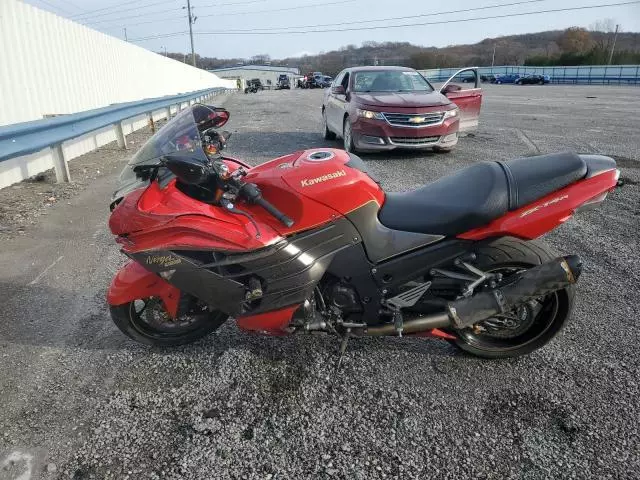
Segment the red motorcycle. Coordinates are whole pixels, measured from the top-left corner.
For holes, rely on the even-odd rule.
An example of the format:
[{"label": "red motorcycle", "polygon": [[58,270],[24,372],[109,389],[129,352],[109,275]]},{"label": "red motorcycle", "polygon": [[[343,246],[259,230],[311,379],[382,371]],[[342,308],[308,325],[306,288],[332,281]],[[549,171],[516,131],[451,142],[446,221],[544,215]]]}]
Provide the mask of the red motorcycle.
[{"label": "red motorcycle", "polygon": [[361,159],[342,150],[323,148],[295,152],[254,167],[222,154],[229,134],[217,131],[230,117],[225,109],[196,105],[183,111],[154,135],[131,160],[120,176],[121,184],[114,197],[109,226],[130,261],[115,276],[107,294],[113,320],[125,334],[142,343],[167,346],[189,343],[217,329],[232,316],[240,329],[274,335],[323,331],[341,337],[343,353],[349,337],[389,335],[430,336],[447,340],[476,355],[491,358],[521,355],[543,346],[558,333],[571,314],[575,284],[581,272],[581,260],[575,255],[562,257],[534,239],[567,221],[575,212],[601,203],[620,177],[614,160],[604,156],[563,153],[511,160],[477,163],[415,190],[403,193],[385,193]]}]

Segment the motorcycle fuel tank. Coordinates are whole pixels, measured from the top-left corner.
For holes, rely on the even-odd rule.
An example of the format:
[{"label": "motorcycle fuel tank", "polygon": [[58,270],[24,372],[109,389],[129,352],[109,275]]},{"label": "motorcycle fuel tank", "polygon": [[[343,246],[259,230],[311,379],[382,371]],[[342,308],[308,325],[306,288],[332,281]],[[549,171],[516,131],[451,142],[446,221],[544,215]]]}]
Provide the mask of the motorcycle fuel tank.
[{"label": "motorcycle fuel tank", "polygon": [[342,150],[324,148],[300,151],[265,163],[251,169],[248,174],[246,180],[258,184],[264,196],[297,222],[289,233],[279,228],[281,234],[291,233],[333,220],[338,216],[344,215],[374,200],[380,207],[384,201],[384,192],[368,172],[365,164],[359,157]]}]

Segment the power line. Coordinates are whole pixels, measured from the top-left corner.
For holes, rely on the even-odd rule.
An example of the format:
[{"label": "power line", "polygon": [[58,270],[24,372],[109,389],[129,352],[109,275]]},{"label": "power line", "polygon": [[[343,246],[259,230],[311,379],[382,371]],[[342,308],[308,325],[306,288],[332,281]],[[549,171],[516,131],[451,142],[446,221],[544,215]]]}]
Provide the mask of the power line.
[{"label": "power line", "polygon": [[[215,17],[232,16],[286,11],[336,5],[355,2],[359,0],[338,0],[340,1],[318,3],[291,7],[287,7],[276,9],[251,11],[245,12],[223,13],[219,13],[199,15],[200,18],[210,17],[215,16]],[[173,10],[167,10],[152,12],[145,14],[115,18],[102,21],[87,23],[90,25],[116,21],[122,19],[136,18],[138,17],[170,11],[174,11]],[[147,21],[134,24],[126,24],[130,26],[166,21],[175,19],[175,17],[168,18],[164,18],[151,21]],[[201,10],[204,8],[212,8],[207,6],[201,7],[199,5],[198,9]]]},{"label": "power line", "polygon": [[429,17],[445,15],[456,13],[462,13],[481,10],[485,10],[525,4],[545,2],[550,0],[525,0],[504,4],[487,5],[487,6],[440,12],[437,12],[398,17],[389,17],[378,19],[324,24],[306,25],[291,27],[281,27],[261,28],[242,30],[230,30],[233,32],[244,33],[257,31],[286,30],[294,28],[313,28],[329,26],[335,26],[361,24],[373,23],[385,21],[403,20],[413,18]]},{"label": "power line", "polygon": [[[45,0],[39,0],[40,2],[41,3],[49,7],[64,13],[67,14],[71,14],[71,12],[53,4]],[[56,12],[51,12],[54,13]]]},{"label": "power line", "polygon": [[[384,21],[402,20],[404,19],[436,16],[450,14],[505,7],[531,3],[538,3],[550,0],[526,0],[504,4],[498,4],[472,8],[440,12],[436,12],[398,17],[388,17],[380,19],[346,22],[322,24],[296,26],[294,27],[280,27],[260,28],[244,30],[231,30],[237,32],[256,31],[265,30],[269,31],[274,29],[278,30],[282,30],[294,28],[312,28],[328,26],[350,25],[372,23]],[[127,26],[135,26],[175,19],[175,17],[153,20],[131,24],[127,24]],[[201,15],[203,18],[205,15]]]},{"label": "power line", "polygon": [[[290,31],[271,31],[267,32],[245,31],[241,32],[225,31],[206,31],[194,32],[194,35],[277,35],[298,34],[321,33],[352,31],[374,30],[432,25],[470,22],[482,20],[498,19],[525,16],[546,13],[553,13],[582,10],[602,8],[636,4],[640,3],[640,0],[633,0],[633,1],[565,8],[541,10],[538,11],[517,13],[460,19],[413,23],[396,25],[360,27],[337,29],[312,30]],[[139,41],[159,39],[183,35],[188,32],[181,31],[133,39],[130,41]],[[294,28],[302,28],[300,27],[291,27]]]},{"label": "power line", "polygon": [[70,1],[66,0],[58,0],[58,1],[70,6],[75,9],[81,11],[83,11],[83,8],[80,7],[74,3]]},{"label": "power line", "polygon": [[[91,20],[91,23],[103,23],[102,21],[98,22],[93,22],[96,18],[117,14],[128,11],[133,11],[145,9],[153,6],[176,2],[176,0],[164,0],[162,1],[133,6],[130,8],[122,10],[113,11],[113,8],[122,5],[131,5],[131,1],[118,4],[111,7],[99,9],[92,12],[104,12],[103,13],[90,14],[88,13],[74,15],[73,18],[82,21]],[[270,0],[244,0],[246,1],[213,4],[198,6],[199,9],[216,8],[226,6],[241,6],[245,5],[265,2]],[[154,12],[148,12],[147,14],[165,13],[174,11],[177,9],[173,8],[169,9],[158,10]],[[107,19],[110,20],[117,20],[121,18],[132,18],[129,16],[125,17],[119,17],[115,19]],[[105,10],[110,10],[108,13],[103,11]]]},{"label": "power line", "polygon": [[[116,12],[108,12],[97,15],[92,18],[87,18],[79,19],[77,20],[85,22],[90,25],[116,21],[121,19],[134,18],[158,14],[159,13],[173,12],[177,11],[182,10],[183,7],[178,7],[170,9],[166,9],[149,12],[145,12],[137,15],[128,15],[114,18],[98,19],[96,18],[116,14],[121,14],[125,12],[136,11],[146,7],[137,6],[126,9],[121,9]],[[148,6],[152,6],[151,4]]]},{"label": "power line", "polygon": [[212,14],[206,15],[202,15],[202,17],[213,16],[219,17],[226,16],[233,16],[253,14],[266,13],[287,11],[318,7],[335,5],[355,2],[356,0],[341,0],[339,1],[318,3],[298,6],[292,7],[285,7],[276,9],[262,10],[251,11],[245,12],[223,13]]},{"label": "power line", "polygon": [[[70,18],[83,20],[83,17],[89,17],[93,18],[105,15],[116,13],[121,13],[122,10],[115,11],[112,9],[125,5],[131,5],[131,0],[119,3],[110,6],[88,11],[78,14],[74,15]],[[136,6],[135,8],[140,9],[160,4],[175,3],[177,0],[162,0],[164,1],[149,3],[145,4]],[[107,10],[110,12],[106,13],[101,13],[95,14],[98,12],[103,12]]]},{"label": "power line", "polygon": [[[582,10],[636,4],[640,3],[640,0],[634,0],[632,1],[622,2],[616,3],[554,9],[500,15],[492,16],[478,17],[467,19],[448,20],[429,22],[412,23],[396,25],[374,26],[337,29],[311,30],[295,31],[276,31],[258,32],[240,31],[230,34],[278,35],[289,34],[326,33],[350,31],[358,31],[419,26],[454,23],[460,23],[481,20],[506,18],[531,15],[545,13],[552,13]],[[209,32],[195,32],[196,34],[207,35],[228,34],[228,31],[213,31]]]}]

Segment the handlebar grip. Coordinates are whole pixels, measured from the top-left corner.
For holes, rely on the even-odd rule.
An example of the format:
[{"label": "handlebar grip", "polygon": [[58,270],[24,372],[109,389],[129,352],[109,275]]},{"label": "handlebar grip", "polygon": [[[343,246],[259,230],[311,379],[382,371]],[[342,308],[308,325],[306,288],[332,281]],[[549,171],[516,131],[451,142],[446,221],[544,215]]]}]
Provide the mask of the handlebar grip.
[{"label": "handlebar grip", "polygon": [[288,217],[274,206],[263,198],[261,197],[257,199],[256,198],[255,203],[263,208],[287,227],[289,228],[294,225],[294,221]]}]

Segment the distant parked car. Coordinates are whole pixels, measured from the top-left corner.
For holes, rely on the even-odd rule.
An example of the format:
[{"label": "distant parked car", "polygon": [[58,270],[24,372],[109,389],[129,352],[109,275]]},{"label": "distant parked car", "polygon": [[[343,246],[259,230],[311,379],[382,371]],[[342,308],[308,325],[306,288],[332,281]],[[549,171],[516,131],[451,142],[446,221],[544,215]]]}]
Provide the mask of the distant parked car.
[{"label": "distant parked car", "polygon": [[281,74],[278,78],[276,86],[276,90],[285,89],[290,89],[291,87],[290,81],[289,77],[285,74]]},{"label": "distant parked car", "polygon": [[495,83],[496,81],[496,75],[492,74],[485,74],[480,76],[481,81],[485,83],[487,82],[491,83]]},{"label": "distant parked car", "polygon": [[323,83],[324,75],[320,72],[313,72],[307,74],[302,78],[298,80],[298,88],[323,88]]},{"label": "distant parked car", "polygon": [[550,78],[548,75],[529,74],[521,76],[514,82],[519,85],[532,84],[539,84],[544,85],[542,84],[550,83]]},{"label": "distant parked car", "polygon": [[496,76],[495,84],[511,84],[516,83],[516,81],[520,78],[520,74],[500,74]]},{"label": "distant parked car", "polygon": [[333,78],[330,76],[323,76],[323,79],[322,84],[323,88],[327,88],[330,87],[333,81]]},{"label": "distant parked car", "polygon": [[245,89],[245,93],[255,93],[260,90],[264,90],[264,86],[262,84],[260,79],[256,78],[255,79],[251,79],[247,81],[247,85]]}]

